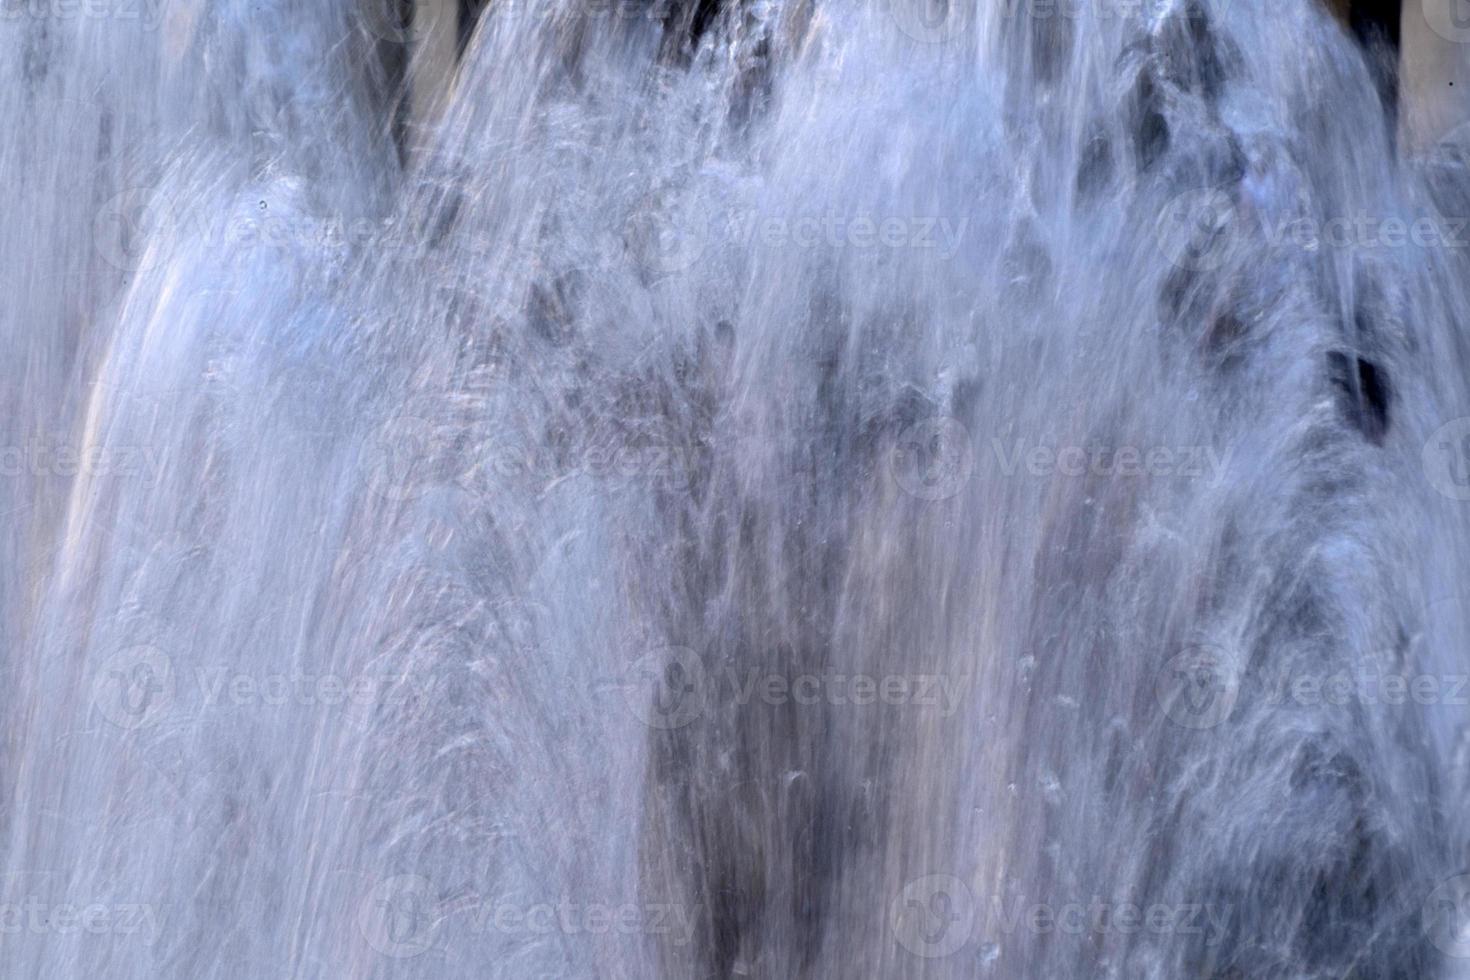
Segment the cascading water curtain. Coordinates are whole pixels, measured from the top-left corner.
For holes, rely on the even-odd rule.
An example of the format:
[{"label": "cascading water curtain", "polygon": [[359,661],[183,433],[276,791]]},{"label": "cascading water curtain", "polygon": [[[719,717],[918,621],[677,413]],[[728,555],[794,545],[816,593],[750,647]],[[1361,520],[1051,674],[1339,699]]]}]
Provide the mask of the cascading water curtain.
[{"label": "cascading water curtain", "polygon": [[[22,978],[996,978],[1000,980],[1470,978],[1470,127],[1422,130],[1455,96],[1404,81],[1426,64],[1349,2],[1259,0],[0,0],[0,282],[0,976]],[[1435,36],[1445,58],[1470,59],[1470,33],[1434,0],[1410,0],[1402,37]]]}]

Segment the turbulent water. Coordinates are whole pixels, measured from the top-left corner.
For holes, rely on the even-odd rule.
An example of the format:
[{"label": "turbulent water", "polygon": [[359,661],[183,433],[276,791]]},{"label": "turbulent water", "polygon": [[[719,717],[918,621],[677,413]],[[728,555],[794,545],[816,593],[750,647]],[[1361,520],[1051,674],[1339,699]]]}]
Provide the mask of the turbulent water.
[{"label": "turbulent water", "polygon": [[1453,140],[1416,154],[1393,137],[1370,52],[1310,0],[1096,3],[756,0],[665,9],[649,3],[493,0],[467,34],[454,83],[429,113],[403,90],[413,33],[358,0],[6,3],[0,23],[0,168],[7,190],[0,240],[0,663],[0,974],[17,977],[587,977],[1406,978],[1470,976],[1470,594],[1470,231],[1470,176]]}]

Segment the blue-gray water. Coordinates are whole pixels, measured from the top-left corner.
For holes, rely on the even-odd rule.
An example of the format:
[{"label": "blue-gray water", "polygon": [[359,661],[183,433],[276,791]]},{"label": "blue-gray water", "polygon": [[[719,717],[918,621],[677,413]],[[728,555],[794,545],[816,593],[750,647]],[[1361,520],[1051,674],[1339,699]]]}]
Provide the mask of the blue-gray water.
[{"label": "blue-gray water", "polygon": [[1367,54],[1312,0],[1096,3],[761,0],[664,11],[652,3],[490,0],[437,117],[417,117],[404,93],[406,34],[356,0],[96,0],[3,5],[0,264],[0,974],[17,977],[238,978],[1401,978],[1470,976],[1470,583],[1470,177],[1454,141],[1419,155],[1391,139]]}]

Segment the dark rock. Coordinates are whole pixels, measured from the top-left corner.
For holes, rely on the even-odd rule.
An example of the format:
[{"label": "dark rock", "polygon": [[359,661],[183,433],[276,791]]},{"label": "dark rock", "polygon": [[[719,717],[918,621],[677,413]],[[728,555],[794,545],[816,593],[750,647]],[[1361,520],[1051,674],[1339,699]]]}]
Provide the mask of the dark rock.
[{"label": "dark rock", "polygon": [[1092,199],[1098,197],[1111,181],[1114,173],[1114,165],[1112,144],[1106,135],[1097,134],[1092,136],[1085,142],[1079,155],[1076,179],[1076,191],[1079,198]]},{"label": "dark rock", "polygon": [[1340,351],[1333,351],[1328,354],[1329,377],[1338,395],[1341,406],[1350,423],[1367,439],[1375,445],[1382,445],[1389,426],[1393,392],[1387,370],[1371,361]]},{"label": "dark rock", "polygon": [[1139,74],[1130,96],[1128,118],[1133,140],[1135,163],[1139,172],[1145,172],[1151,169],[1168,149],[1170,138],[1169,126],[1163,111],[1164,102],[1163,97],[1151,73],[1144,69]]}]

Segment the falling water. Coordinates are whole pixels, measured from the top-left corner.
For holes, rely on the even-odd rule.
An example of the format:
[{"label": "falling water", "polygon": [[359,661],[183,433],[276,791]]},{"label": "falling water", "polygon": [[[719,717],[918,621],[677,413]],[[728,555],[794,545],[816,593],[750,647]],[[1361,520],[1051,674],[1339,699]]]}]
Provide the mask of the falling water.
[{"label": "falling water", "polygon": [[714,4],[492,0],[466,33],[452,83],[433,100],[404,90],[424,15],[411,28],[363,0],[4,2],[0,310],[0,623],[6,691],[0,718],[0,974],[17,977],[589,977],[1404,978],[1470,976],[1470,658],[1470,383],[1467,157],[1453,140],[1421,154],[1397,139],[1379,97],[1381,62],[1313,0],[1159,0],[1097,3],[760,0]]}]

